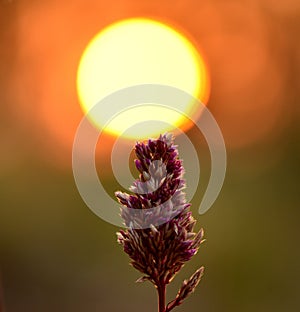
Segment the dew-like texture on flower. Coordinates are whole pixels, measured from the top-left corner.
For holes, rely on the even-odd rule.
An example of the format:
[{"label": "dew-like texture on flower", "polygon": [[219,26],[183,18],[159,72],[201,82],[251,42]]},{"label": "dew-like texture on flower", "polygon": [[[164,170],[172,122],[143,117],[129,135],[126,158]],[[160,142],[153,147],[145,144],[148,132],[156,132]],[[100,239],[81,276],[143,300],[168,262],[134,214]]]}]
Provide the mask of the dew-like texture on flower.
[{"label": "dew-like texture on flower", "polygon": [[[195,219],[191,216],[190,205],[186,200],[184,191],[185,185],[183,178],[184,170],[171,134],[160,135],[157,140],[150,140],[146,143],[137,143],[135,147],[136,158],[135,163],[136,167],[140,173],[139,178],[135,181],[130,189],[133,194],[119,192],[115,193],[121,205],[121,215],[128,230],[121,230],[118,234],[118,242],[123,246],[124,250],[130,257],[132,266],[139,270],[144,276],[137,281],[149,280],[156,286],[163,284],[167,285],[186,262],[196,254],[203,239],[203,232],[202,228],[198,233],[194,232]],[[142,213],[141,215],[129,213],[134,210]],[[145,229],[145,223],[151,225]],[[144,212],[148,209],[149,213]],[[154,207],[158,209],[149,209]]]}]

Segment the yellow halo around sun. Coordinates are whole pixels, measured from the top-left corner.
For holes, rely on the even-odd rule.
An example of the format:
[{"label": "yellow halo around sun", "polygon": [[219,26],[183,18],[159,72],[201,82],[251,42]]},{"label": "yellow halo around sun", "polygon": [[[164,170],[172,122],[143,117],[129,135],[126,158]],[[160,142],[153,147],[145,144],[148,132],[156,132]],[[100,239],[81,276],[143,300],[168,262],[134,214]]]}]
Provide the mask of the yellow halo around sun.
[{"label": "yellow halo around sun", "polygon": [[[82,110],[87,114],[93,106],[106,96],[118,90],[135,85],[146,84],[156,84],[172,86],[180,89],[190,94],[205,103],[209,94],[209,80],[207,68],[202,57],[190,41],[178,31],[160,22],[144,18],[133,18],[114,23],[100,31],[88,44],[80,60],[77,75],[77,89]],[[127,137],[138,139],[154,136],[162,132],[172,130],[178,127],[183,128],[189,124],[186,118],[174,110],[167,110],[163,107],[146,103],[145,107],[141,106],[135,109],[131,109],[120,114],[107,125],[98,117],[93,119],[93,113],[89,114],[90,121],[100,128],[105,127],[104,131],[114,135],[119,136],[129,128],[140,122],[157,119],[168,124],[163,130],[160,123],[157,127],[140,127],[138,132],[129,129],[126,133]],[[185,114],[190,117],[194,117],[200,109],[195,102],[183,104]],[[101,107],[107,117],[110,112],[110,107]]]}]

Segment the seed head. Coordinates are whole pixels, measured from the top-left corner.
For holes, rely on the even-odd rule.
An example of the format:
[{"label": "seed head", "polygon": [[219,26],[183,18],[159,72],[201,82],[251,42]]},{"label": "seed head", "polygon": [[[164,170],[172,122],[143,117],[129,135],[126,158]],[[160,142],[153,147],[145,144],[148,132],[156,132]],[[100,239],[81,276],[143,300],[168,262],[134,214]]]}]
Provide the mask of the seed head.
[{"label": "seed head", "polygon": [[[184,170],[181,161],[178,157],[178,151],[173,142],[173,134],[166,133],[155,140],[149,139],[147,143],[136,143],[135,148],[136,157],[135,162],[136,167],[140,174],[131,187],[132,194],[118,192],[114,193],[121,205],[121,215],[128,230],[119,230],[118,241],[129,256],[133,267],[140,271],[144,275],[136,282],[150,281],[157,287],[162,284],[167,285],[181,268],[188,261],[196,254],[203,239],[204,233],[202,229],[197,233],[194,232],[194,226],[196,222],[191,213],[190,206],[186,201],[184,190],[186,186],[183,177]],[[203,273],[203,268],[200,268],[178,293],[178,302],[186,298],[196,287]]]}]

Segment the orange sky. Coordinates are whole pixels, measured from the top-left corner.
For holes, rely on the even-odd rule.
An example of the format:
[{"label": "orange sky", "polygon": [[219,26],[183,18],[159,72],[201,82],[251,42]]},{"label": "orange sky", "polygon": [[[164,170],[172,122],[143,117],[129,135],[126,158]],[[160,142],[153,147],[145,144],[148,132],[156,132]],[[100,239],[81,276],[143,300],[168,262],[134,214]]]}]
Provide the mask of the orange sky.
[{"label": "orange sky", "polygon": [[[211,73],[211,96],[207,104],[217,119],[224,135],[226,144],[229,148],[243,148],[257,142],[263,142],[278,136],[286,124],[282,117],[285,107],[288,62],[283,56],[290,50],[290,43],[284,32],[284,24],[293,11],[286,9],[280,11],[278,2],[269,0],[261,1],[212,1],[208,3],[200,3],[196,0],[180,1],[81,1],[75,0],[66,2],[56,1],[47,2],[31,1],[8,2],[2,6],[3,17],[2,22],[7,30],[3,37],[4,56],[9,60],[9,68],[5,88],[6,97],[15,123],[21,125],[29,135],[37,138],[38,148],[46,155],[51,154],[55,160],[70,161],[71,148],[76,128],[82,116],[76,91],[76,73],[81,54],[90,39],[104,27],[117,20],[139,16],[150,17],[164,20],[189,33],[195,44],[201,47]],[[298,7],[298,2],[289,0],[290,6]]]}]

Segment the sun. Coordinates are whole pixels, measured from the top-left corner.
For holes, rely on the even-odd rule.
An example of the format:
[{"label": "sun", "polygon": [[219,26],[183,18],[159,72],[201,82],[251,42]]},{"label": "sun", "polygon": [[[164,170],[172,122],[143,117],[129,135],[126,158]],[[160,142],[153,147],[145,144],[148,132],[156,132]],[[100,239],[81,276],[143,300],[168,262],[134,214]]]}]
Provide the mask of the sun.
[{"label": "sun", "polygon": [[[133,18],[114,23],[103,29],[88,43],[81,57],[77,74],[77,88],[80,104],[86,115],[95,104],[100,105],[103,98],[114,92],[127,87],[144,84],[156,84],[177,87],[205,103],[209,94],[209,79],[207,67],[197,48],[181,33],[170,26],[155,20],[143,18]],[[130,109],[112,119],[110,123],[105,125],[106,121],[93,117],[93,113],[89,114],[89,118],[96,126],[113,135],[120,136],[126,131],[126,136],[134,139],[155,136],[164,131],[170,131],[178,127],[183,128],[188,125],[187,119],[175,110],[166,111],[165,107],[145,103],[145,106],[141,106],[135,109]],[[139,132],[126,130],[132,126],[151,119],[160,121],[157,127],[140,127]],[[183,103],[183,110],[186,115],[192,117],[200,110],[194,102]],[[110,113],[110,106],[100,107],[106,116]],[[164,130],[161,122],[165,123]]]}]

